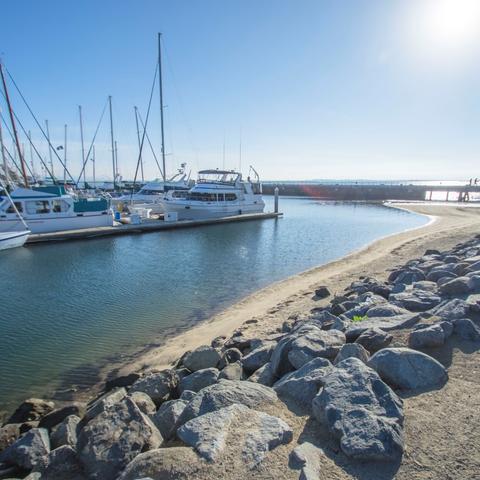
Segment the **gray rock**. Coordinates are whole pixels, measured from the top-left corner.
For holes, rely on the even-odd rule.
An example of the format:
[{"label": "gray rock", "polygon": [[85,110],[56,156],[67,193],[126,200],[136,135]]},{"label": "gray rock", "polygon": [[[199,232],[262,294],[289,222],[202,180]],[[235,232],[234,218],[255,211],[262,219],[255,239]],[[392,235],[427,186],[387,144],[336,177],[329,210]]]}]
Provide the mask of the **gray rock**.
[{"label": "gray rock", "polygon": [[351,323],[350,319],[337,317],[334,321],[331,326],[331,330],[337,330],[343,332],[344,332],[350,327]]},{"label": "gray rock", "polygon": [[64,445],[68,445],[74,447],[77,442],[77,428],[80,421],[79,417],[75,415],[71,415],[66,417],[63,421],[53,429],[50,438],[51,442],[51,446],[54,450]]},{"label": "gray rock", "polygon": [[365,349],[371,353],[373,353],[386,347],[390,344],[393,338],[391,335],[379,328],[374,327],[367,330],[362,333],[354,342],[362,345]]},{"label": "gray rock", "polygon": [[273,385],[276,379],[272,371],[270,362],[269,362],[252,374],[247,380],[264,385],[270,387]]},{"label": "gray rock", "polygon": [[110,391],[101,396],[88,406],[82,422],[87,422],[99,414],[103,412],[106,408],[119,402],[125,397],[127,392],[125,388],[121,387]]},{"label": "gray rock", "polygon": [[444,333],[444,336],[446,340],[448,338],[452,335],[453,331],[453,325],[451,322],[447,321],[441,321],[437,324],[440,325]]},{"label": "gray rock", "polygon": [[[396,276],[395,274],[395,278],[393,281],[394,284],[411,284],[418,281],[425,280],[425,275],[420,269],[413,267],[405,270],[400,270]],[[397,272],[392,272],[395,273]]]},{"label": "gray rock", "polygon": [[138,480],[147,476],[153,480],[193,480],[203,465],[204,461],[189,447],[172,447],[152,450],[139,455],[129,463],[125,470],[119,478],[119,480]]},{"label": "gray rock", "polygon": [[432,310],[432,314],[445,319],[446,320],[451,321],[455,319],[465,318],[468,314],[470,309],[469,304],[462,299],[453,299],[448,301],[444,301]]},{"label": "gray rock", "polygon": [[304,406],[310,408],[312,400],[317,394],[322,384],[322,380],[329,370],[333,368],[329,360],[320,357],[312,360],[303,366],[298,370],[287,374],[274,384],[273,389],[282,397],[287,397]]},{"label": "gray rock", "polygon": [[276,346],[276,343],[270,342],[254,350],[245,356],[242,360],[242,365],[246,372],[250,372],[251,373],[257,370],[270,361],[271,356],[273,351]]},{"label": "gray rock", "polygon": [[205,369],[206,368],[217,367],[221,357],[219,352],[214,348],[210,346],[204,345],[186,354],[183,360],[183,365],[187,368],[193,372],[199,370]]},{"label": "gray rock", "polygon": [[39,467],[39,471],[41,474],[41,479],[48,480],[85,480],[86,478],[83,472],[83,469],[77,457],[74,449],[69,445],[65,445],[51,451],[45,459],[43,464]]},{"label": "gray rock", "polygon": [[134,383],[129,391],[131,393],[138,391],[145,393],[150,396],[154,403],[158,406],[164,401],[170,398],[176,391],[179,379],[177,373],[173,370],[169,369],[161,372],[151,373],[141,378],[136,382]]},{"label": "gray rock", "polygon": [[361,461],[389,461],[398,459],[403,452],[404,445],[403,438],[403,414],[402,401],[379,377],[376,372],[369,368],[357,358],[349,358],[339,363],[336,368],[332,369],[323,380],[324,386],[312,402],[312,408],[315,418],[328,429],[333,436],[339,440],[341,450],[348,456]]},{"label": "gray rock", "polygon": [[412,327],[418,323],[421,317],[420,318],[419,314],[411,313],[410,314],[400,315],[393,317],[380,317],[373,319],[368,319],[352,323],[345,333],[347,342],[353,342],[364,332],[372,328],[379,328],[386,332],[394,331]]},{"label": "gray rock", "polygon": [[367,310],[366,314],[368,318],[385,317],[391,317],[410,313],[409,311],[396,305],[388,304],[381,304],[383,305],[378,305],[371,308]]},{"label": "gray rock", "polygon": [[476,341],[480,341],[480,328],[476,325],[469,319],[456,319],[453,324],[454,328],[454,333],[460,337],[467,340]]},{"label": "gray rock", "polygon": [[177,427],[178,421],[188,402],[189,401],[180,399],[178,400],[173,400],[165,402],[162,404],[157,412],[152,418],[153,422],[157,427],[164,439],[168,440],[174,437]]},{"label": "gray rock", "polygon": [[14,465],[27,470],[31,470],[43,461],[50,451],[50,442],[47,429],[42,428],[32,428],[11,445],[7,449],[0,453],[0,462],[4,462],[8,465]]},{"label": "gray rock", "polygon": [[218,349],[216,348],[221,348],[225,344],[226,338],[226,336],[222,336],[224,335],[216,337],[212,340],[211,345],[212,347]]},{"label": "gray rock", "polygon": [[330,290],[325,286],[320,286],[315,289],[315,296],[320,299],[326,298],[330,296],[331,294]]},{"label": "gray rock", "polygon": [[146,415],[151,415],[155,414],[156,410],[156,406],[150,396],[143,392],[139,391],[134,391],[129,395],[142,412]]},{"label": "gray rock", "polygon": [[35,398],[31,398],[26,400],[19,406],[8,420],[7,423],[21,423],[38,420],[45,415],[54,410],[55,406],[53,402]]},{"label": "gray rock", "polygon": [[12,444],[20,437],[21,433],[20,428],[21,424],[16,423],[14,424],[6,424],[0,427],[0,452]]},{"label": "gray rock", "polygon": [[433,308],[441,302],[441,297],[431,292],[419,289],[411,289],[403,292],[391,294],[388,300],[392,303],[413,312],[422,312]]},{"label": "gray rock", "polygon": [[468,293],[473,291],[472,278],[464,276],[463,277],[459,277],[451,280],[447,282],[440,286],[440,291],[442,295],[459,295]]},{"label": "gray rock", "polygon": [[385,382],[393,387],[403,389],[426,389],[439,386],[443,384],[447,381],[448,377],[447,371],[438,361],[424,353],[406,348],[387,348],[378,352],[369,359],[369,366],[375,370]]},{"label": "gray rock", "polygon": [[309,442],[304,442],[299,445],[291,452],[290,459],[294,466],[301,468],[299,480],[318,480],[319,478],[318,472],[321,470],[321,457],[324,453],[322,449]]},{"label": "gray rock", "polygon": [[184,390],[181,394],[179,398],[188,402],[193,399],[197,392],[190,391],[188,390]]},{"label": "gray rock", "polygon": [[366,364],[369,358],[369,353],[361,344],[357,343],[348,343],[343,345],[336,357],[333,363],[336,365],[347,358],[351,358],[352,357],[357,358]]},{"label": "gray rock", "polygon": [[191,374],[185,377],[180,381],[179,390],[181,393],[185,390],[196,392],[204,388],[217,382],[219,374],[219,370],[215,368],[205,368],[207,369],[198,370]]},{"label": "gray rock", "polygon": [[67,405],[66,405],[61,408],[54,410],[46,415],[40,420],[39,424],[39,428],[46,428],[50,430],[55,426],[62,422],[66,418],[71,415],[74,415],[78,417],[84,417],[86,410],[86,404],[79,402],[73,402]]},{"label": "gray rock", "polygon": [[264,404],[270,403],[277,400],[277,396],[274,390],[266,386],[252,382],[222,380],[218,383],[210,386],[202,390],[192,399],[183,412],[179,421],[180,426],[190,420],[206,413],[212,412],[237,403],[242,404],[251,408],[256,408]]},{"label": "gray rock", "polygon": [[432,281],[429,281],[425,280],[423,281],[415,282],[412,286],[413,289],[418,289],[427,291],[435,293],[435,291],[436,293],[438,288],[436,283]]},{"label": "gray rock", "polygon": [[107,380],[105,386],[105,391],[107,392],[115,388],[124,387],[129,387],[139,379],[141,375],[137,373],[132,373],[120,376]]},{"label": "gray rock", "polygon": [[242,365],[240,361],[237,361],[226,366],[219,374],[218,379],[235,380],[244,380],[244,374]]},{"label": "gray rock", "polygon": [[242,357],[242,353],[239,349],[235,348],[229,348],[223,353],[219,362],[218,363],[218,369],[222,369],[226,367],[228,364],[233,363],[239,361]]},{"label": "gray rock", "polygon": [[440,324],[433,324],[416,329],[409,334],[408,340],[408,344],[410,347],[415,349],[420,348],[429,348],[438,347],[444,344],[445,340],[445,333],[443,329]]},{"label": "gray rock", "polygon": [[456,278],[457,276],[455,273],[444,269],[439,269],[441,270],[435,270],[431,271],[427,274],[426,279],[429,281],[438,282],[439,279],[444,278]]},{"label": "gray rock", "polygon": [[293,433],[290,427],[282,420],[276,417],[252,410],[241,404],[234,404],[214,412],[205,414],[189,421],[177,430],[177,434],[186,444],[193,447],[201,456],[209,461],[217,461],[225,449],[228,443],[235,444],[241,451],[244,459],[251,469],[264,459],[266,453],[279,445],[289,443],[293,437]]},{"label": "gray rock", "polygon": [[140,453],[150,449],[159,447],[163,440],[161,434],[149,418],[142,413],[130,397],[125,397],[123,400],[105,408],[105,411],[96,416],[83,428],[78,437],[77,448],[79,457],[86,472],[91,480],[114,480],[132,459]]}]

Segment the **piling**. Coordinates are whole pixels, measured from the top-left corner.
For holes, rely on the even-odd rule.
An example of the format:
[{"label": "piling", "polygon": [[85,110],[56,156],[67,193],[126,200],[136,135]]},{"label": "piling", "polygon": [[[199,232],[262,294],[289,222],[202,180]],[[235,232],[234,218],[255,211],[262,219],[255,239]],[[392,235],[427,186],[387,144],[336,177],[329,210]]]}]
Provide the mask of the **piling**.
[{"label": "piling", "polygon": [[279,198],[279,188],[277,187],[275,187],[274,192],[274,212],[277,213],[279,212],[278,206]]}]

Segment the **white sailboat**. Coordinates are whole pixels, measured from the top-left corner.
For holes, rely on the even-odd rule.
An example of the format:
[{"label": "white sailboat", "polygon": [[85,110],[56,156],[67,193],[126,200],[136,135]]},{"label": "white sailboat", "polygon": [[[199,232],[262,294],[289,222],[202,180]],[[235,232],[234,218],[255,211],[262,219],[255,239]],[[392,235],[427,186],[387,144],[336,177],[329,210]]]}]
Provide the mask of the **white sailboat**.
[{"label": "white sailboat", "polygon": [[[4,186],[2,182],[0,182],[0,186],[4,189],[5,196],[8,200],[13,211],[15,211],[18,218],[10,230],[0,232],[0,250],[4,250],[24,246],[29,234],[31,233],[16,206],[10,196],[7,189]],[[2,146],[2,154],[3,152],[3,144]]]}]

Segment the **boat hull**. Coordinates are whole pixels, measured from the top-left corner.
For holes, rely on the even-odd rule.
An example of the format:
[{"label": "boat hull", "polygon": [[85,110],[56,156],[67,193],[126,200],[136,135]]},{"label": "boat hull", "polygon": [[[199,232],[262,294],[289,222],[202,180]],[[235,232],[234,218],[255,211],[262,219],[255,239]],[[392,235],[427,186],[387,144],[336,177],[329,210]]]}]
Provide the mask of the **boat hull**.
[{"label": "boat hull", "polygon": [[12,232],[4,232],[0,233],[0,251],[13,248],[20,247],[24,245],[31,231],[26,231],[18,232],[14,231]]},{"label": "boat hull", "polygon": [[151,209],[151,213],[157,214],[164,213],[163,204],[158,200],[152,201],[138,200],[134,200],[131,202],[127,200],[121,199],[112,199],[112,202],[117,209],[122,210],[126,207],[128,208],[132,204],[134,208],[145,209]]},{"label": "boat hull", "polygon": [[247,214],[262,213],[264,210],[264,203],[262,202],[238,205],[206,204],[197,205],[192,203],[165,201],[163,207],[166,213],[176,213],[178,220],[198,220],[214,218],[219,218],[238,215]]}]

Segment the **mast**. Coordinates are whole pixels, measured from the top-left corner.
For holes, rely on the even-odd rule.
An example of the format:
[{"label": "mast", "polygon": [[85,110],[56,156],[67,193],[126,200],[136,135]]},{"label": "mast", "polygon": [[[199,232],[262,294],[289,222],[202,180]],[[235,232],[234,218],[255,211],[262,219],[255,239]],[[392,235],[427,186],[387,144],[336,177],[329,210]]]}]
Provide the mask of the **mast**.
[{"label": "mast", "polygon": [[4,75],[2,62],[0,60],[0,73],[4,89],[6,101],[8,106],[11,123],[16,145],[20,160],[21,164],[22,174],[24,181],[26,188],[27,186],[28,189],[29,185],[24,159],[21,152],[20,145],[14,117],[13,112],[11,105],[7,87]]},{"label": "mast", "polygon": [[164,131],[164,115],[163,96],[162,73],[161,50],[161,33],[158,33],[158,54],[159,76],[159,81],[160,103],[161,130],[161,144],[162,158],[163,178],[164,184],[166,181],[166,175],[165,154]]},{"label": "mast", "polygon": [[32,137],[30,129],[28,132],[29,146],[30,158],[30,162],[32,170],[33,176],[36,177],[34,165],[33,155],[32,142]]},{"label": "mast", "polygon": [[3,165],[4,175],[5,173],[5,183],[7,188],[9,184],[9,176],[7,160],[6,158],[3,140],[3,135],[2,131],[1,118],[0,120],[0,146]]},{"label": "mast", "polygon": [[81,142],[82,160],[83,170],[84,184],[84,188],[86,188],[85,164],[85,155],[84,144],[83,129],[82,112],[82,108],[79,104],[79,114],[80,126]]},{"label": "mast", "polygon": [[95,163],[96,158],[95,157],[95,145],[93,145],[92,157],[93,169],[93,181],[94,187],[95,189],[96,180]]},{"label": "mast", "polygon": [[144,178],[143,161],[142,157],[141,144],[139,128],[138,113],[138,109],[135,105],[134,107],[135,117],[137,133],[140,155],[140,165],[141,169],[142,183],[144,183]]},{"label": "mast", "polygon": [[112,155],[113,180],[113,185],[114,191],[116,188],[116,167],[115,150],[114,139],[113,126],[112,105],[112,96],[108,97],[109,102],[110,124],[111,143]]},{"label": "mast", "polygon": [[66,183],[66,179],[67,159],[67,124],[65,124],[64,127],[64,186]]},{"label": "mast", "polygon": [[52,177],[52,181],[56,181],[54,180],[55,176],[54,173],[53,160],[52,155],[50,138],[49,129],[49,125],[48,120],[45,120],[46,129],[48,146],[49,155],[50,167]]},{"label": "mast", "polygon": [[119,174],[118,167],[118,153],[117,142],[115,139],[114,143],[115,159],[115,178],[117,178]]}]

